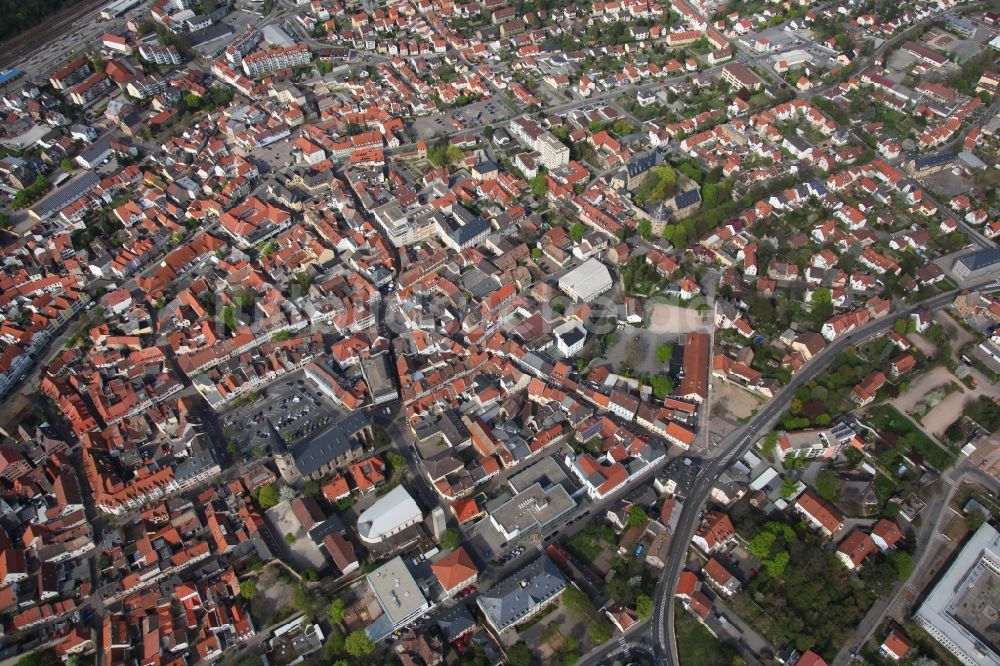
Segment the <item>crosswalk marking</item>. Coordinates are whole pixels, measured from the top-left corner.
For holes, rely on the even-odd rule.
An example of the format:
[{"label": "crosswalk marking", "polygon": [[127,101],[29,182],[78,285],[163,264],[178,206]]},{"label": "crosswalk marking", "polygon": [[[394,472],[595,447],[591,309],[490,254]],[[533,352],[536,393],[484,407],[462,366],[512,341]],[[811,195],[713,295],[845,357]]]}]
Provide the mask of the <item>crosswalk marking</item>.
[{"label": "crosswalk marking", "polygon": [[628,659],[629,655],[629,647],[625,640],[624,636],[619,637],[619,643],[622,651],[625,658]]}]

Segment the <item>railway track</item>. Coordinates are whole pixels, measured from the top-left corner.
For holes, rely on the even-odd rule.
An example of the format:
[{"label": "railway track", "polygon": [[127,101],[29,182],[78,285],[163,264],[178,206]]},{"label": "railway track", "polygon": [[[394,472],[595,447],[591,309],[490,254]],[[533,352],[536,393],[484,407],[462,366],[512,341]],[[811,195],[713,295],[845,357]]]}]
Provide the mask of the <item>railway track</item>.
[{"label": "railway track", "polygon": [[43,20],[42,23],[0,43],[0,70],[15,67],[35,51],[43,48],[53,40],[72,30],[80,19],[104,6],[109,0],[83,0],[83,1],[65,8]]}]

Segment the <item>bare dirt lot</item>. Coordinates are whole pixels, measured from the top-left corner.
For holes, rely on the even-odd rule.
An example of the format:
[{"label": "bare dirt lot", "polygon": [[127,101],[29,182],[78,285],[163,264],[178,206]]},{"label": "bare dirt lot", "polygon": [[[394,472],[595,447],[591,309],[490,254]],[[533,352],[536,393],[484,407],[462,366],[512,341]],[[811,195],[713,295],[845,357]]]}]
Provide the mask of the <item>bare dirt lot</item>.
[{"label": "bare dirt lot", "polygon": [[721,419],[736,421],[750,417],[763,402],[761,398],[729,382],[720,381],[713,382],[711,413],[713,420],[712,432],[718,431],[718,427],[715,421]]},{"label": "bare dirt lot", "polygon": [[974,339],[972,335],[966,329],[959,325],[951,315],[946,310],[939,310],[934,313],[935,318],[945,330],[951,340],[952,349],[959,350]]},{"label": "bare dirt lot", "polygon": [[283,538],[290,534],[292,539],[288,546],[288,557],[297,570],[304,571],[310,568],[317,570],[322,568],[325,564],[325,559],[322,553],[303,529],[291,509],[290,503],[282,502],[265,512],[265,516],[272,526],[273,532]]},{"label": "bare dirt lot", "polygon": [[263,569],[255,580],[258,592],[251,603],[251,614],[258,627],[263,626],[280,611],[285,615],[291,607],[291,596],[294,588],[285,580],[281,570],[278,566],[272,565]]},{"label": "bare dirt lot", "polygon": [[914,333],[906,336],[909,341],[927,358],[934,358],[937,354],[937,347],[921,334]]},{"label": "bare dirt lot", "polygon": [[941,436],[948,427],[959,417],[966,402],[974,397],[946,367],[936,367],[916,380],[911,386],[909,390],[894,401],[894,406],[901,411],[910,414],[924,397],[934,389],[951,383],[960,386],[958,390],[948,395],[921,418],[919,422],[926,431],[936,436]]},{"label": "bare dirt lot", "polygon": [[713,324],[711,313],[703,315],[694,309],[663,303],[657,303],[652,306],[651,318],[648,330],[655,333],[684,333],[697,331],[708,332],[712,330]]}]

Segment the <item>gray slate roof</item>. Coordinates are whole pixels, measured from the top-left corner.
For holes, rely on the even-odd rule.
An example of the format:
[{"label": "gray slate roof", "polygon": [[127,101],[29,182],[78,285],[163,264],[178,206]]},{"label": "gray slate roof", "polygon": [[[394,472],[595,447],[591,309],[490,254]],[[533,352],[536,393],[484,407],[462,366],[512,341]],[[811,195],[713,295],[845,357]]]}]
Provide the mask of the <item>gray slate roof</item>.
[{"label": "gray slate roof", "polygon": [[502,631],[515,624],[527,615],[529,611],[553,598],[567,586],[567,582],[555,564],[547,556],[543,555],[512,576],[507,578],[479,597],[477,603],[482,611],[496,628]]}]

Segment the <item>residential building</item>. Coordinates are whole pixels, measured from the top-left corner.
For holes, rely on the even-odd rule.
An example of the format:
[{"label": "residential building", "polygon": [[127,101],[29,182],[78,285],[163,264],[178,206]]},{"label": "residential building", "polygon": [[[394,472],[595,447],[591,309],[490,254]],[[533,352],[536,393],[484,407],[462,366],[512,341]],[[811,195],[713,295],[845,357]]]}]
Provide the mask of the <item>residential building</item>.
[{"label": "residential building", "polygon": [[809,524],[829,538],[843,526],[843,517],[840,511],[816,494],[811,488],[807,488],[796,500],[794,504],[794,511],[803,516]]},{"label": "residential building", "polygon": [[248,54],[242,58],[242,66],[247,76],[255,77],[288,68],[309,64],[312,56],[308,46],[304,44],[297,44],[290,47],[266,50]]},{"label": "residential building", "polygon": [[443,589],[445,597],[449,597],[461,590],[475,583],[478,577],[478,569],[464,548],[459,547],[432,562],[431,569]]}]

